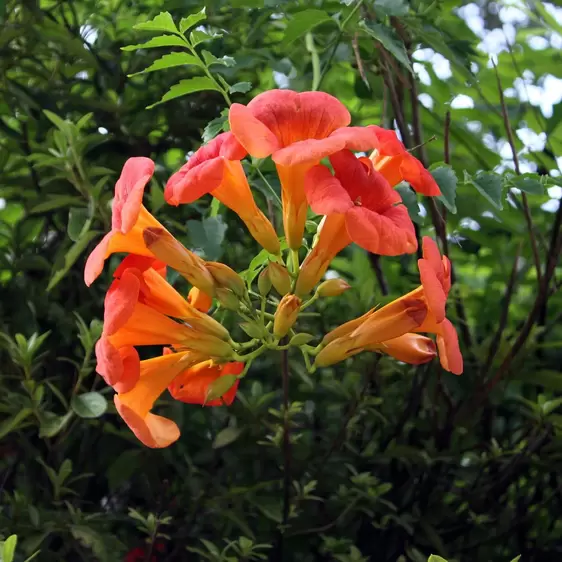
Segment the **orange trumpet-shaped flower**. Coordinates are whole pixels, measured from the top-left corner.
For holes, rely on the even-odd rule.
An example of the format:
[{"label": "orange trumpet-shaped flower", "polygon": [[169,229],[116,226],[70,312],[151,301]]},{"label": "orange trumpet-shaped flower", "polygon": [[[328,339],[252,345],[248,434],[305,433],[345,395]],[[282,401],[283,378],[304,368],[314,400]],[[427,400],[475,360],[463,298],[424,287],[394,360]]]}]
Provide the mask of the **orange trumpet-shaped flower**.
[{"label": "orange trumpet-shaped flower", "polygon": [[322,92],[307,92],[299,93],[289,90],[272,90],[258,95],[246,106],[236,103],[231,106],[229,116],[231,131],[243,147],[254,157],[261,158],[271,155],[276,165],[282,189],[283,217],[284,228],[289,248],[300,249],[306,220],[307,205],[304,189],[305,174],[311,166],[319,163],[321,159],[345,148],[353,150],[370,150],[378,146],[378,140],[373,127],[347,127],[351,119],[349,112],[335,97]]},{"label": "orange trumpet-shaped flower", "polygon": [[168,446],[179,438],[180,432],[176,424],[171,420],[152,413],[151,409],[158,398],[181,372],[202,360],[201,355],[190,352],[179,352],[164,355],[140,362],[137,368],[139,372],[137,382],[130,390],[116,394],[114,400],[117,411],[140,441],[147,446],[153,448],[160,448]]},{"label": "orange trumpet-shaped flower", "polygon": [[258,208],[255,202],[240,160],[246,156],[247,152],[231,133],[227,132],[219,135],[192,155],[186,164],[168,180],[165,190],[165,197],[168,203],[175,205],[182,203],[192,203],[207,193],[211,194],[237,214],[247,226],[252,236],[270,253],[278,254],[280,250],[279,240],[271,223]]},{"label": "orange trumpet-shaped flower", "polygon": [[420,161],[408,152],[394,131],[388,130],[375,126],[377,136],[379,140],[379,145],[370,156],[376,170],[382,174],[393,187],[405,179],[415,191],[427,196],[440,196],[441,192],[435,180],[431,174]]},{"label": "orange trumpet-shaped flower", "polygon": [[197,364],[185,370],[177,377],[176,377],[168,388],[172,396],[177,400],[190,404],[198,404],[206,406],[212,406],[231,405],[235,397],[239,383],[239,379],[235,380],[233,384],[222,397],[216,398],[211,400],[207,400],[211,385],[219,378],[230,375],[239,376],[242,372],[245,365],[241,362],[233,362],[221,364],[217,364],[209,360]]},{"label": "orange trumpet-shaped flower", "polygon": [[401,203],[401,196],[392,189],[384,177],[373,169],[372,163],[366,158],[356,158],[349,150],[343,150],[330,156],[330,160],[335,172],[334,177],[328,168],[319,164],[311,168],[307,174],[305,182],[305,190],[308,201],[313,211],[326,216],[322,223],[317,241],[313,249],[302,264],[296,287],[297,294],[303,295],[311,291],[325,273],[334,257],[352,241],[371,252],[382,255],[397,255],[414,252],[418,247],[414,227],[407,210]]},{"label": "orange trumpet-shaped flower", "polygon": [[[377,310],[368,313],[337,328],[326,336],[323,341],[325,345],[314,361],[320,366],[326,366],[343,360],[365,350],[384,351],[385,346],[401,356],[392,355],[405,362],[409,352],[417,355],[412,346],[419,348],[425,340],[397,340],[409,332],[422,332],[436,334],[437,347],[441,364],[443,368],[455,374],[462,374],[463,364],[456,332],[449,320],[445,318],[445,305],[450,287],[450,263],[447,257],[441,258],[437,245],[430,237],[423,237],[423,258],[418,261],[422,285],[404,296]],[[424,343],[427,353],[431,352]],[[407,348],[402,347],[407,344]]]},{"label": "orange trumpet-shaped flower", "polygon": [[192,269],[198,273],[188,277],[189,271],[180,271],[195,285],[199,284],[203,290],[213,292],[213,284],[211,276],[199,271],[203,268],[203,261],[180,244],[146,209],[142,204],[144,189],[154,173],[154,164],[149,158],[136,157],[128,159],[116,184],[112,213],[112,227],[90,254],[87,260],[84,274],[85,282],[89,286],[101,273],[105,261],[111,254],[121,252],[154,258],[156,254],[147,246],[145,232],[151,229],[163,234],[159,237],[173,240],[175,244],[170,243],[164,261],[170,265],[186,262],[188,257]]},{"label": "orange trumpet-shaped flower", "polygon": [[386,354],[400,361],[410,364],[417,365],[427,363],[437,356],[435,344],[430,338],[413,333],[408,333],[393,339],[384,341],[365,348],[366,351],[372,351]]}]

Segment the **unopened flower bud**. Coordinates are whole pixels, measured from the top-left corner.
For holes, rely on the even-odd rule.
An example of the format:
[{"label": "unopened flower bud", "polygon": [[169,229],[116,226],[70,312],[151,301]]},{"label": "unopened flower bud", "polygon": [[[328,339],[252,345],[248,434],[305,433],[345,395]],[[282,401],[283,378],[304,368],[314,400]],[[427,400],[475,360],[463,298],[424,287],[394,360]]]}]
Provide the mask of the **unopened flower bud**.
[{"label": "unopened flower bud", "polygon": [[272,285],[271,281],[269,277],[269,270],[266,266],[260,273],[258,277],[258,289],[261,296],[265,297],[270,292]]},{"label": "unopened flower bud", "polygon": [[242,278],[233,270],[229,267],[219,262],[206,262],[205,266],[216,282],[218,286],[229,289],[236,295],[240,297],[244,296],[246,292],[246,287]]},{"label": "unopened flower bud", "polygon": [[327,297],[338,296],[350,288],[349,284],[343,280],[338,278],[339,279],[330,279],[325,281],[318,286],[317,291],[318,296],[323,297]]},{"label": "unopened flower bud", "polygon": [[206,313],[208,312],[212,305],[212,297],[205,293],[197,287],[192,287],[188,295],[187,299],[188,303],[201,312]]},{"label": "unopened flower bud", "polygon": [[225,308],[229,310],[237,311],[239,308],[239,301],[236,295],[229,289],[220,287],[216,289],[216,296],[220,304]]},{"label": "unopened flower bud", "polygon": [[288,294],[283,297],[280,302],[274,316],[274,321],[273,332],[276,338],[283,338],[289,331],[297,320],[298,314],[302,303],[301,299],[294,295]]},{"label": "unopened flower bud", "polygon": [[165,229],[158,227],[149,227],[143,230],[143,237],[145,245],[156,257],[177,271],[193,285],[208,294],[213,296],[215,289],[215,283],[213,278],[205,267],[205,262],[200,258],[186,248]]},{"label": "unopened flower bud", "polygon": [[223,340],[207,334],[200,334],[186,345],[190,350],[198,352],[212,358],[218,358],[227,359],[227,360],[233,356],[234,352],[230,344]]},{"label": "unopened flower bud", "polygon": [[351,356],[364,350],[356,346],[353,338],[349,337],[342,337],[332,341],[320,351],[315,360],[315,365],[319,367],[325,367],[342,361]]},{"label": "unopened flower bud", "polygon": [[269,278],[273,286],[281,296],[286,295],[290,292],[291,288],[291,279],[289,274],[286,268],[282,265],[275,262],[270,262],[267,269]]}]

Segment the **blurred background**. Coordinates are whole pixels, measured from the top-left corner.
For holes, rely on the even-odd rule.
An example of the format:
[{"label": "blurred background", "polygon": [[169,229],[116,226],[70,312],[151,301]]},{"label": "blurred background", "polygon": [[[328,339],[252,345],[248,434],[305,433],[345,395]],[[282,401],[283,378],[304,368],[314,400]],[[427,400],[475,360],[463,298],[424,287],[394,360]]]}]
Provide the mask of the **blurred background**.
[{"label": "blurred background", "polygon": [[[562,120],[562,7],[553,2],[417,0],[222,1],[156,0],[3,0],[0,7],[0,536],[18,535],[15,561],[110,561],[256,560],[426,562],[432,552],[450,561],[558,561],[562,559],[562,298],[560,291]],[[420,233],[437,239],[454,264],[455,279],[447,314],[458,330],[466,368],[461,378],[442,371],[437,362],[417,369],[370,353],[308,376],[298,354],[290,355],[291,455],[284,455],[280,357],[262,356],[241,384],[237,399],[230,408],[197,408],[163,399],[158,409],[179,423],[183,437],[167,450],[150,450],[140,445],[113,409],[112,392],[94,372],[93,346],[100,333],[104,297],[118,256],[89,290],[82,281],[85,258],[109,226],[113,186],[127,157],[144,155],[154,159],[158,167],[144,203],[184,244],[244,272],[259,250],[235,215],[205,199],[173,209],[164,203],[162,185],[192,151],[225,128],[225,100],[218,92],[191,92],[149,109],[178,81],[198,74],[184,65],[135,75],[174,48],[134,48],[157,34],[132,28],[168,9],[176,21],[205,7],[207,18],[198,30],[208,35],[201,47],[227,64],[212,66],[233,88],[232,99],[243,104],[267,88],[320,89],[338,97],[351,110],[354,125],[376,124],[396,129],[405,143],[432,171],[445,195],[436,203],[417,197],[405,184],[399,188]],[[382,259],[351,245],[331,265],[354,288],[340,297],[323,301],[303,323],[302,330],[318,335],[417,286],[416,255]],[[258,203],[280,222],[279,208],[259,175],[248,172]],[[270,163],[260,169],[276,190],[279,184]],[[318,221],[311,215],[310,238]]]}]

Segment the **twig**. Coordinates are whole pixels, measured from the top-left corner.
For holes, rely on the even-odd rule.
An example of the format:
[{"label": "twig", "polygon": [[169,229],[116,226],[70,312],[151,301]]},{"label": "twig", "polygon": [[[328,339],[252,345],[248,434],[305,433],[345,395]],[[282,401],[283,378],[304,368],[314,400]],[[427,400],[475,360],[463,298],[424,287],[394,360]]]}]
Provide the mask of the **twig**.
[{"label": "twig", "polygon": [[378,282],[381,293],[383,296],[387,296],[389,293],[388,285],[381,266],[380,259],[381,261],[381,256],[377,254],[369,253],[368,256],[372,267]]},{"label": "twig", "polygon": [[503,305],[500,317],[498,327],[490,345],[487,357],[480,374],[481,380],[484,380],[491,366],[498,349],[499,344],[501,341],[503,333],[507,325],[509,309],[514,290],[520,254],[522,244],[520,243],[517,249],[509,280],[505,292]]},{"label": "twig", "polygon": [[[521,175],[518,156],[516,150],[515,143],[503,92],[501,81],[497,67],[493,59],[491,60],[495,71],[504,125],[511,150],[515,171],[517,175]],[[541,264],[531,215],[526,194],[522,192],[523,211],[529,235],[534,260],[536,269],[537,279],[540,288],[541,285]]]},{"label": "twig", "polygon": [[552,233],[550,248],[545,271],[541,281],[541,285],[532,310],[508,353],[504,359],[493,379],[486,385],[486,396],[495,387],[509,369],[513,361],[521,350],[529,336],[541,309],[548,298],[549,288],[549,284],[554,272],[560,255],[562,250],[562,232],[561,228],[562,220],[562,202],[557,211]]},{"label": "twig", "polygon": [[363,62],[360,53],[358,42],[358,33],[355,34],[352,40],[352,45],[357,66],[360,75],[364,83],[370,88],[370,87],[366,74]]}]

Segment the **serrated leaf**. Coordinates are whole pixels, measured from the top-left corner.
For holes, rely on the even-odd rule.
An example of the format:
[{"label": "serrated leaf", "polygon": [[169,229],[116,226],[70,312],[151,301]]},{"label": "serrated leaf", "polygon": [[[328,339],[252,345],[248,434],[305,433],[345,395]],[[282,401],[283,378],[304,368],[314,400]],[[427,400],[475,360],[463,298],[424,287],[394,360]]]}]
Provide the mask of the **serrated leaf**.
[{"label": "serrated leaf", "polygon": [[228,116],[221,116],[210,121],[205,127],[202,137],[203,142],[207,143],[214,138],[220,133],[224,131],[225,126],[228,122]]},{"label": "serrated leaf", "polygon": [[216,449],[224,447],[234,442],[241,435],[242,431],[240,428],[232,427],[227,427],[218,433],[213,441],[212,446],[213,449]]},{"label": "serrated leaf", "polygon": [[396,188],[402,199],[403,203],[406,207],[410,216],[411,220],[421,225],[424,223],[424,217],[421,216],[417,197],[414,191],[405,183],[400,183]]},{"label": "serrated leaf", "polygon": [[362,21],[359,24],[359,28],[363,30],[377,41],[382,44],[385,49],[389,52],[404,66],[412,73],[413,71],[409,61],[405,47],[403,43],[391,28],[385,26],[379,23]]},{"label": "serrated leaf", "polygon": [[89,419],[93,419],[102,416],[106,411],[108,406],[106,398],[101,394],[97,392],[88,392],[83,394],[73,396],[71,402],[71,407],[78,417]]},{"label": "serrated leaf", "polygon": [[455,202],[458,179],[454,171],[451,166],[444,163],[440,163],[430,167],[430,172],[438,185],[443,195],[437,197],[438,200],[442,202],[449,211],[456,214],[457,210]]},{"label": "serrated leaf", "polygon": [[178,83],[172,86],[166,94],[161,99],[161,100],[147,107],[148,110],[160,104],[191,93],[208,90],[220,91],[220,90],[214,81],[207,77],[195,77],[188,79],[182,80]]},{"label": "serrated leaf", "polygon": [[409,6],[405,0],[376,0],[373,7],[374,7],[376,13],[387,16],[403,16],[407,14],[409,10]]},{"label": "serrated leaf", "polygon": [[184,32],[198,23],[206,19],[206,9],[204,6],[198,13],[192,14],[181,19],[179,27],[181,32],[184,33]]},{"label": "serrated leaf", "polygon": [[167,32],[178,33],[178,30],[170,13],[168,12],[160,12],[156,17],[151,20],[144,22],[139,23],[133,26],[133,29],[147,31],[163,31]]},{"label": "serrated leaf", "polygon": [[329,21],[335,24],[326,11],[317,9],[308,9],[295,13],[286,26],[284,37],[284,43],[289,44],[298,38],[304,35],[309,31],[321,24]]},{"label": "serrated leaf", "polygon": [[221,216],[204,218],[200,221],[193,220],[187,221],[187,227],[189,234],[192,247],[200,249],[208,260],[215,261],[219,259],[223,252],[222,246],[227,228]]},{"label": "serrated leaf", "polygon": [[2,550],[2,562],[13,562],[16,548],[17,544],[17,536],[14,534],[8,537],[4,542]]},{"label": "serrated leaf", "polygon": [[186,47],[187,43],[184,39],[175,35],[164,35],[155,37],[144,43],[125,46],[120,49],[126,51],[131,51],[141,49],[145,49],[163,47]]},{"label": "serrated leaf", "polygon": [[219,398],[223,396],[227,392],[231,389],[238,379],[239,378],[235,375],[226,374],[218,378],[209,385],[205,402],[206,403]]},{"label": "serrated leaf", "polygon": [[234,67],[236,63],[235,59],[229,56],[223,56],[220,58],[218,58],[210,52],[203,49],[201,53],[206,64],[209,66],[213,64],[219,64],[228,67]]},{"label": "serrated leaf", "polygon": [[544,194],[544,187],[539,178],[536,174],[527,174],[519,176],[511,176],[509,179],[509,184],[514,187],[526,193],[536,195],[540,195]]},{"label": "serrated leaf", "polygon": [[190,54],[183,52],[173,52],[165,55],[155,61],[148,67],[141,71],[128,75],[129,78],[139,75],[178,66],[187,65],[195,65],[200,67],[201,64],[198,58]]},{"label": "serrated leaf", "polygon": [[201,30],[195,30],[190,33],[190,44],[194,47],[203,42],[210,41],[223,36],[222,34],[213,32],[209,33]]},{"label": "serrated leaf", "polygon": [[229,93],[233,94],[234,93],[245,93],[252,89],[252,84],[249,82],[238,82],[230,87],[229,89]]},{"label": "serrated leaf", "polygon": [[466,184],[471,184],[495,207],[500,210],[503,209],[502,196],[502,177],[495,173],[480,171],[472,177],[468,172],[464,171],[464,178]]}]

